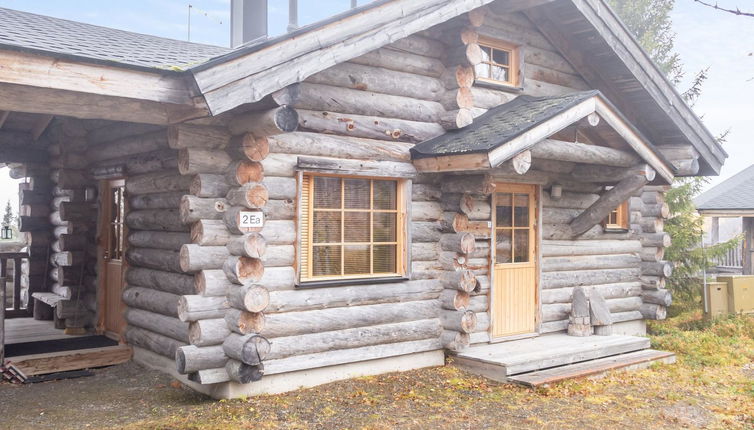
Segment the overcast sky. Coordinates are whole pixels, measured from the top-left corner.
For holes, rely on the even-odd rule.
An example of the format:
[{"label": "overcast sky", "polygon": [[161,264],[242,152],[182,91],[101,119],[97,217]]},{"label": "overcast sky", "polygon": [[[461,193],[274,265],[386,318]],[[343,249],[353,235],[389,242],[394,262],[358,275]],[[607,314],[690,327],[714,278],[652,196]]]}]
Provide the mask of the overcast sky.
[{"label": "overcast sky", "polygon": [[[713,185],[754,163],[754,43],[754,18],[736,16],[708,8],[689,0],[677,0],[672,16],[674,29],[677,33],[676,46],[687,71],[687,82],[699,70],[709,67],[709,79],[705,84],[702,96],[694,108],[713,134],[717,135],[728,129],[732,130],[724,149],[730,154],[719,177],[710,178]],[[183,40],[187,39],[189,3],[193,6],[191,16],[191,41],[225,46],[229,45],[229,14],[230,0],[204,0],[188,1],[145,0],[115,1],[87,0],[66,1],[52,0],[0,0],[0,6],[115,28]],[[351,0],[299,0],[299,20],[301,24],[311,23],[348,9]],[[275,35],[283,33],[287,24],[287,0],[269,0],[270,34]],[[7,170],[0,170],[0,204],[2,208],[18,187],[7,181]],[[754,2],[750,0],[718,0],[721,6],[754,9]],[[685,81],[680,86],[681,91],[688,87]],[[359,4],[367,4],[368,0],[360,0]]]}]

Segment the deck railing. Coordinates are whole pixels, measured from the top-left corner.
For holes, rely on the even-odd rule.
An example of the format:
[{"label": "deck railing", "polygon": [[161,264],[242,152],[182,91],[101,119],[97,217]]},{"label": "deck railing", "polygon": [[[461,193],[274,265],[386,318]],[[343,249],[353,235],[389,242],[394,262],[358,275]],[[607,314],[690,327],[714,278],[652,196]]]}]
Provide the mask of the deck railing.
[{"label": "deck railing", "polygon": [[740,269],[743,265],[743,254],[742,245],[740,244],[734,248],[730,249],[726,254],[719,258],[715,260],[715,265],[719,268],[730,268],[728,269],[736,268]]},{"label": "deck railing", "polygon": [[4,279],[2,287],[5,293],[3,306],[5,310],[5,318],[31,316],[30,298],[28,296],[28,282],[26,282],[26,291],[24,291],[24,284],[22,280],[24,276],[23,263],[25,259],[28,265],[29,254],[26,252],[5,252],[0,254],[0,280]]}]

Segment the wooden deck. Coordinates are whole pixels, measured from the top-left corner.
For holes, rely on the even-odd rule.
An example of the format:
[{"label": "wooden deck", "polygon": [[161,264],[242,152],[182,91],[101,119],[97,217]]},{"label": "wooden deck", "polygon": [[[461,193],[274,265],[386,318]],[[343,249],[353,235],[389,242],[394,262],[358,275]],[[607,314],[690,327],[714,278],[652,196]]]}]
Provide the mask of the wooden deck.
[{"label": "wooden deck", "polygon": [[[130,360],[132,356],[132,350],[129,345],[120,345],[23,355],[15,356],[6,358],[6,363],[11,363],[27,376],[99,367],[123,363]],[[30,318],[14,318],[5,321],[6,338],[5,345],[33,342],[40,342],[78,337],[90,336],[93,334],[75,335],[66,335],[62,329],[55,329],[52,321],[41,321]]]},{"label": "wooden deck", "polygon": [[[648,338],[621,335],[603,336],[575,337],[560,333],[513,341],[475,346],[454,355],[453,364],[465,370],[499,381],[508,382],[517,382],[532,386],[540,385],[564,379],[591,375],[613,369],[661,360],[667,362],[675,358],[672,354],[654,350],[655,354],[642,352],[649,351],[650,343]],[[528,377],[516,377],[516,375],[531,375]],[[553,369],[545,373],[544,369]]]},{"label": "wooden deck", "polygon": [[64,334],[64,330],[54,328],[53,321],[41,321],[30,318],[14,318],[5,320],[5,344],[9,344],[64,339],[74,337],[78,337],[78,335],[68,335]]}]

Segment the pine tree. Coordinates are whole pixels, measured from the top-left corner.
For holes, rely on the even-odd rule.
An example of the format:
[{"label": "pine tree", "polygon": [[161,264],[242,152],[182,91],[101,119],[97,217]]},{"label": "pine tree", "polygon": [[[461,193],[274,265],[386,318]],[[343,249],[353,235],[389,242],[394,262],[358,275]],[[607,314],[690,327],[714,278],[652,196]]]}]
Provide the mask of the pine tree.
[{"label": "pine tree", "polygon": [[[696,211],[692,199],[699,194],[707,181],[706,177],[677,178],[673,187],[665,195],[672,216],[665,224],[665,231],[671,236],[672,245],[665,250],[665,259],[674,263],[673,275],[668,279],[668,286],[673,292],[676,299],[688,303],[699,296],[700,283],[698,277],[702,270],[710,268],[715,259],[722,256],[738,244],[741,238],[734,238],[727,242],[707,247],[702,247],[703,231],[703,219]],[[674,84],[678,83],[683,76],[683,68],[680,57],[674,50],[675,34],[672,30],[670,15],[675,0],[607,0],[649,55]],[[708,68],[696,74],[689,88],[681,94],[686,102],[693,105],[702,93],[702,85],[707,77]],[[726,133],[718,138],[719,143],[724,142]]]},{"label": "pine tree", "polygon": [[13,211],[11,205],[10,200],[7,200],[2,221],[2,226],[12,226],[14,219]]}]

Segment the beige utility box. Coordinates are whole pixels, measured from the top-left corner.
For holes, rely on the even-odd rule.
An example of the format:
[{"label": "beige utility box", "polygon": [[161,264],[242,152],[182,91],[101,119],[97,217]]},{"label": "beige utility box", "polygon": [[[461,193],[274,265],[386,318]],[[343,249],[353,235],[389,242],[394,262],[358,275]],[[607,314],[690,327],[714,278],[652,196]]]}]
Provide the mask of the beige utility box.
[{"label": "beige utility box", "polygon": [[754,276],[744,276],[739,275],[735,276],[718,276],[717,279],[720,282],[725,282],[728,286],[727,291],[728,311],[732,313],[754,313]]},{"label": "beige utility box", "polygon": [[707,290],[708,306],[707,316],[714,318],[714,317],[723,316],[728,314],[728,286],[726,282],[708,282],[706,286]]}]

